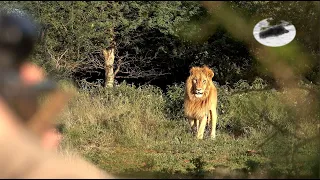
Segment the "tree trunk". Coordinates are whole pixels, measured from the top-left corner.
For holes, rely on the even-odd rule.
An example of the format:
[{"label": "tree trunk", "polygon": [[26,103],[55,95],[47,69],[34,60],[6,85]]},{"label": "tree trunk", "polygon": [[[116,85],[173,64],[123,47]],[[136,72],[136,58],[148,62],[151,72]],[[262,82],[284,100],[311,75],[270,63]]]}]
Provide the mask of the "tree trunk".
[{"label": "tree trunk", "polygon": [[105,62],[105,87],[113,87],[114,85],[114,79],[115,75],[113,67],[114,67],[115,54],[114,54],[116,43],[115,45],[114,34],[113,28],[110,28],[111,37],[110,42],[111,40],[111,46],[107,49],[103,49],[103,53]]},{"label": "tree trunk", "polygon": [[105,61],[105,87],[113,87],[114,85],[114,72],[113,68],[115,55],[114,57],[114,47],[111,48],[103,50],[103,53]]}]

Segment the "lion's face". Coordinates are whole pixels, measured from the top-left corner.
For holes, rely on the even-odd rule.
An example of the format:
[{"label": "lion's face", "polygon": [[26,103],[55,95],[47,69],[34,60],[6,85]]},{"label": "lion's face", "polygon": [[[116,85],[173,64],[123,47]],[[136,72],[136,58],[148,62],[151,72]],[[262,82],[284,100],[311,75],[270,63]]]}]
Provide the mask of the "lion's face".
[{"label": "lion's face", "polygon": [[191,82],[190,92],[193,96],[197,98],[201,98],[205,95],[206,91],[210,85],[210,83],[212,80],[212,78],[214,75],[213,71],[206,66],[205,66],[201,68],[199,67],[194,67],[190,70],[189,83]]},{"label": "lion's face", "polygon": [[203,96],[204,92],[204,91],[207,87],[207,83],[208,79],[203,73],[200,73],[198,74],[194,76],[193,75],[192,82],[192,91],[191,89],[192,93],[196,96],[194,97],[201,98]]}]

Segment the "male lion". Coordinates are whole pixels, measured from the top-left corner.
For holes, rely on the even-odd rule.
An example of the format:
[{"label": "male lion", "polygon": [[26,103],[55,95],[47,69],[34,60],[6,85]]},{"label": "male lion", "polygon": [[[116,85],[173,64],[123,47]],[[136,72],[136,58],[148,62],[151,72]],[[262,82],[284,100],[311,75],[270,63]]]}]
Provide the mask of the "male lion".
[{"label": "male lion", "polygon": [[204,132],[206,125],[208,119],[208,123],[211,121],[212,128],[210,134],[211,139],[215,139],[216,135],[217,111],[217,90],[212,80],[214,73],[211,69],[206,66],[201,67],[192,67],[190,70],[190,75],[187,80],[186,85],[184,101],[184,114],[189,120],[190,125],[192,130],[195,124],[196,124],[197,139],[203,139]]}]

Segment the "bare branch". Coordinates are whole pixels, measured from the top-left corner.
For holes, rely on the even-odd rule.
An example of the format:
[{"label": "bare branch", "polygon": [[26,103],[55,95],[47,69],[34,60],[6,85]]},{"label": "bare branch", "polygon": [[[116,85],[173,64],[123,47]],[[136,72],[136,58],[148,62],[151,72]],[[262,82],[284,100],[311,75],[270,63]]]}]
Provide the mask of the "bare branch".
[{"label": "bare branch", "polygon": [[55,68],[59,70],[60,69],[66,67],[66,61],[61,61],[62,59],[68,51],[68,49],[65,50],[60,56],[61,57],[56,58],[54,54],[53,56],[53,52],[52,52],[48,49],[47,48],[47,53],[49,54],[52,61],[54,62]]},{"label": "bare branch", "polygon": [[116,77],[116,75],[119,71],[121,66],[122,60],[123,59],[119,59],[117,65],[117,69],[115,70],[114,74]]}]

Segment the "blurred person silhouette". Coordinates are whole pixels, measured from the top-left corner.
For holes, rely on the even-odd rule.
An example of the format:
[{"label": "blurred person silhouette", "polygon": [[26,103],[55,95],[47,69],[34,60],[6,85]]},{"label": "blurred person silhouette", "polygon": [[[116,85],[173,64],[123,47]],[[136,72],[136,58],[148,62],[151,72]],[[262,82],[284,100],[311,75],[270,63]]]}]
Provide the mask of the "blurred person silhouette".
[{"label": "blurred person silhouette", "polygon": [[[41,142],[41,144],[44,148],[52,150],[57,150],[59,146],[62,139],[62,131],[63,125],[61,124],[57,124],[53,123],[48,123],[43,132],[40,138]],[[31,63],[24,63],[20,69],[21,77],[25,83],[25,84],[32,85],[42,81],[45,77],[44,73],[42,69]]]},{"label": "blurred person silhouette", "polygon": [[[57,147],[61,139],[54,122],[49,122],[41,119],[46,119],[46,114],[37,114],[40,108],[37,104],[35,100],[39,91],[53,88],[41,82],[46,82],[44,74],[40,67],[26,61],[26,60],[32,49],[34,42],[34,33],[32,28],[33,24],[27,19],[18,17],[13,14],[1,12],[0,17],[0,147],[0,178],[98,178],[102,179],[111,178],[116,178],[111,175],[94,166],[94,165],[79,157],[74,157],[70,162],[55,152],[51,151]],[[50,108],[44,110],[51,112]],[[33,121],[38,118],[41,121]],[[39,115],[34,118],[35,114]]]},{"label": "blurred person silhouette", "polygon": [[[58,124],[53,122],[51,123],[47,123],[43,132],[40,138],[42,146],[47,149],[53,150],[57,150],[59,146],[63,136],[62,133],[64,127],[63,124]],[[35,65],[30,63],[25,63],[20,70],[21,76],[24,80],[25,84],[32,85],[42,81],[45,77],[44,73],[41,68],[40,68]]]}]

